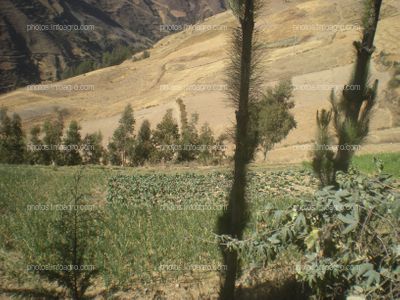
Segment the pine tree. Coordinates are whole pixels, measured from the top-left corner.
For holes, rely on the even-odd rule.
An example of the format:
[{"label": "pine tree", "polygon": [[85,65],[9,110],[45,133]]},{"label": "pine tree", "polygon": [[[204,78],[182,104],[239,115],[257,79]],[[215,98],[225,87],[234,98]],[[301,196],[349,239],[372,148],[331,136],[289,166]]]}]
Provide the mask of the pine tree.
[{"label": "pine tree", "polygon": [[82,142],[80,132],[81,128],[78,123],[79,122],[72,120],[66,133],[66,136],[63,142],[64,148],[63,152],[64,154],[64,163],[67,165],[78,165],[82,163],[82,159],[80,154],[80,150]]},{"label": "pine tree", "polygon": [[[232,10],[241,25],[235,29],[233,34],[231,56],[231,65],[228,71],[228,89],[229,95],[235,106],[236,110],[236,116],[235,145],[233,182],[229,196],[229,201],[227,209],[218,220],[218,233],[223,236],[227,236],[237,239],[242,239],[244,229],[248,221],[249,215],[246,197],[247,175],[247,165],[253,158],[257,142],[257,137],[251,129],[251,125],[249,121],[251,104],[259,98],[260,83],[257,68],[259,61],[257,54],[259,47],[257,43],[255,28],[255,20],[256,14],[259,8],[257,1],[251,0],[230,0]],[[220,247],[223,256],[224,264],[227,268],[224,274],[224,280],[220,290],[220,299],[227,300],[235,299],[235,283],[237,274],[240,270],[237,250],[226,247],[225,243],[221,242]]]},{"label": "pine tree", "polygon": [[[368,134],[372,108],[375,107],[378,83],[377,79],[371,87],[369,84],[369,70],[371,58],[375,48],[373,44],[378,24],[382,0],[364,0],[365,7],[364,11],[363,24],[364,27],[362,40],[353,42],[356,52],[356,57],[355,68],[349,84],[344,87],[342,95],[339,101],[336,97],[334,91],[332,91],[330,100],[332,105],[331,113],[331,118],[337,139],[338,147],[336,152],[324,150],[332,145],[322,144],[326,141],[319,137],[324,137],[324,133],[319,133],[316,142],[316,148],[314,152],[313,165],[315,172],[321,177],[327,180],[321,181],[321,185],[337,185],[335,175],[337,171],[347,172],[356,148],[364,141]],[[317,111],[317,123],[319,130],[324,130],[326,119],[321,116],[328,116],[327,112],[322,112],[320,118]]]},{"label": "pine tree", "polygon": [[101,132],[99,131],[100,132],[90,134],[86,134],[85,138],[84,138],[82,143],[83,147],[82,148],[82,153],[83,163],[86,164],[100,164],[101,159],[104,155],[104,149],[102,145],[102,137],[103,139]]},{"label": "pine tree", "polygon": [[157,126],[154,132],[153,137],[153,141],[157,148],[157,150],[154,154],[152,158],[154,162],[164,161],[164,162],[172,160],[176,151],[176,149],[179,145],[179,128],[177,123],[173,116],[173,112],[172,109],[168,109],[161,122]]}]

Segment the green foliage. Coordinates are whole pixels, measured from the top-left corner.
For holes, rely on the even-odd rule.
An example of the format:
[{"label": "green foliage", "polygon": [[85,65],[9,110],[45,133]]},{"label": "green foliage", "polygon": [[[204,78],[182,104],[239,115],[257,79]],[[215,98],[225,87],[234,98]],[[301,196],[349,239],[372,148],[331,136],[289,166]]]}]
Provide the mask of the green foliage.
[{"label": "green foliage", "polygon": [[81,128],[77,121],[71,121],[68,129],[66,133],[66,137],[64,139],[63,144],[65,148],[63,151],[64,155],[64,164],[69,165],[78,165],[82,163],[82,158],[80,154],[80,150],[82,142],[80,132]]},{"label": "green foliage", "polygon": [[146,50],[143,52],[142,58],[145,59],[150,57],[150,51]]},{"label": "green foliage", "polygon": [[102,57],[102,67],[106,67],[120,64],[127,59],[132,55],[132,51],[130,47],[118,45],[118,46],[114,48],[111,52],[105,52]]},{"label": "green foliage", "polygon": [[[217,205],[226,204],[226,201],[228,189],[232,182],[232,175],[225,172],[212,172],[208,174],[185,173],[179,174],[142,174],[131,176],[120,175],[111,177],[108,183],[108,187],[107,200],[111,203],[128,204],[134,207],[149,207],[166,204],[213,204]],[[304,171],[278,171],[274,172],[250,172],[248,192],[251,203],[255,205],[260,203],[265,204],[266,197],[282,198],[290,194],[294,196],[300,196],[309,195],[317,185],[316,179],[310,176],[310,172]],[[308,190],[305,186],[312,186]]]},{"label": "green foliage", "polygon": [[[102,214],[101,221],[92,226],[97,230],[92,236],[90,241],[96,243],[89,248],[95,251],[95,262],[85,262],[100,271],[95,281],[96,286],[85,294],[89,298],[99,293],[98,297],[113,298],[112,294],[148,283],[175,282],[184,276],[200,281],[205,272],[192,271],[183,268],[193,265],[220,266],[219,252],[213,243],[214,239],[213,230],[217,216],[220,212],[219,207],[212,206],[216,210],[170,210],[169,207],[160,205],[150,210],[122,204],[104,202],[109,178],[118,174],[144,173],[143,171],[131,168],[103,168],[96,166],[87,166],[80,186],[82,194],[91,194],[84,198],[88,203],[96,205],[93,211],[85,211],[89,217],[95,217],[98,208]],[[2,274],[2,288],[10,281],[14,286],[38,289],[42,286],[47,289],[49,285],[47,281],[26,270],[28,262],[19,257],[20,251],[35,241],[40,245],[51,242],[54,224],[58,221],[58,214],[47,211],[26,211],[27,204],[34,205],[56,203],[69,204],[67,197],[58,198],[59,191],[73,183],[73,175],[79,167],[60,167],[56,168],[37,166],[14,166],[0,165],[0,211],[2,215],[0,219],[0,270]],[[160,265],[176,265],[182,269],[175,271],[161,270]],[[45,258],[49,255],[38,248],[36,258],[43,254],[43,264],[53,263]],[[151,182],[146,182],[146,187],[152,188]],[[68,295],[61,295],[59,299],[66,299]],[[109,293],[103,294],[105,286]],[[3,281],[6,273],[8,281]],[[48,239],[38,238],[47,235]],[[196,204],[196,199],[190,201]]]},{"label": "green foliage", "polygon": [[15,164],[19,164],[24,162],[25,160],[26,144],[25,146],[24,135],[22,128],[21,119],[18,114],[14,113],[11,120],[7,113],[7,108],[1,108],[0,111],[0,162],[4,163]]},{"label": "green foliage", "polygon": [[244,11],[243,13],[244,7],[244,0],[228,0],[228,2],[229,6],[236,17],[241,18],[242,18]]},{"label": "green foliage", "polygon": [[132,55],[132,49],[128,46],[117,45],[112,51],[107,51],[103,53],[99,62],[92,60],[87,60],[83,61],[76,65],[70,67],[66,69],[63,73],[61,77],[64,79],[80,75],[97,69],[116,65],[120,64],[127,59]]},{"label": "green foliage", "polygon": [[312,166],[318,177],[322,186],[331,186],[336,184],[336,171],[334,167],[334,152],[327,146],[331,145],[332,140],[329,131],[329,125],[331,121],[332,117],[332,111],[327,111],[323,109],[321,112],[317,111],[317,122],[318,130],[317,128],[318,135],[316,140],[315,147],[313,155]]},{"label": "green foliage", "polygon": [[[355,151],[354,147],[360,145],[368,135],[372,109],[376,103],[376,97],[378,89],[378,81],[377,79],[371,87],[369,83],[370,65],[371,57],[375,49],[373,44],[378,22],[382,0],[364,0],[365,4],[363,22],[364,27],[362,40],[353,42],[356,52],[356,61],[353,74],[348,85],[345,85],[340,99],[337,99],[333,90],[330,99],[332,107],[331,111],[334,130],[337,139],[338,149],[336,153],[329,151],[323,153],[319,151],[315,151],[314,161],[315,171],[322,178],[331,178],[334,182],[334,174],[338,171],[347,172]],[[321,185],[333,184],[338,185],[330,180],[321,181]],[[317,137],[317,147],[327,147],[332,144],[320,144]],[[320,131],[322,127],[318,125]],[[317,134],[321,136],[322,132]],[[325,175],[320,175],[325,172]]]},{"label": "green foliage", "polygon": [[136,142],[135,148],[134,148],[131,160],[135,166],[139,165],[143,165],[147,161],[149,161],[155,150],[156,150],[151,138],[151,128],[149,120],[144,120],[140,128]]},{"label": "green foliage", "polygon": [[43,156],[42,152],[38,151],[37,151],[33,148],[37,145],[41,145],[42,143],[40,136],[41,130],[40,126],[36,125],[37,126],[32,127],[30,131],[30,139],[29,144],[32,149],[31,148],[27,155],[28,159],[28,162],[33,165],[38,164],[43,164]]},{"label": "green foliage", "polygon": [[157,162],[164,161],[164,162],[172,160],[176,151],[175,147],[179,144],[179,128],[177,123],[173,116],[173,112],[172,109],[168,109],[161,122],[157,125],[156,129],[153,134],[153,139],[156,146],[157,150],[152,158],[152,161]]},{"label": "green foliage", "polygon": [[258,142],[263,152],[264,158],[265,161],[268,152],[272,149],[274,145],[278,143],[285,138],[292,129],[296,127],[296,122],[293,115],[289,111],[294,107],[294,103],[291,99],[293,95],[293,86],[291,81],[283,81],[273,88],[268,88],[260,101],[254,104],[252,108],[252,116],[257,115],[251,119],[258,124],[253,125],[257,133]]},{"label": "green foliage", "polygon": [[62,140],[64,125],[64,117],[66,112],[62,110],[56,110],[57,117],[53,120],[46,120],[43,125],[43,131],[44,135],[43,140],[44,145],[50,149],[43,151],[43,160],[45,164],[54,164],[59,165],[63,163],[63,159],[62,154],[58,147],[62,145]]},{"label": "green foliage", "polygon": [[103,139],[101,132],[99,131],[100,132],[90,134],[86,134],[86,135],[82,142],[83,147],[82,150],[82,155],[83,163],[86,164],[100,164],[101,160],[105,153],[104,154],[105,151],[102,145],[102,137]]},{"label": "green foliage", "polygon": [[192,161],[196,159],[199,152],[198,148],[199,144],[198,139],[199,139],[196,126],[198,122],[198,114],[191,114],[191,120],[187,126],[182,128],[181,132],[180,148],[178,152],[178,161]]},{"label": "green foliage", "polygon": [[[83,208],[87,203],[88,195],[81,192],[82,173],[79,171],[73,176],[72,181],[67,180],[67,185],[64,178],[64,189],[56,192],[56,201],[46,202],[32,202],[27,206],[17,207],[17,217],[21,218],[19,228],[13,233],[14,239],[18,246],[18,250],[21,251],[28,266],[28,271],[38,274],[42,278],[50,282],[57,282],[59,286],[68,290],[69,297],[73,299],[84,299],[85,292],[92,283],[92,279],[100,271],[95,263],[96,241],[99,234],[100,216],[97,210]],[[57,205],[64,207],[64,209],[52,209]],[[30,207],[40,206],[42,209],[27,208]],[[29,222],[22,221],[27,218]],[[95,206],[85,206],[91,208]]]},{"label": "green foliage", "polygon": [[226,198],[226,191],[229,182],[226,174],[218,173],[214,173],[210,175],[200,175],[188,173],[184,174],[167,175],[165,174],[141,175],[131,176],[117,176],[110,179],[108,186],[107,200],[112,203],[118,203],[127,204],[139,207],[151,207],[157,205],[167,205],[172,204],[176,205],[189,204],[206,204],[221,205],[225,204]]},{"label": "green foliage", "polygon": [[119,125],[115,131],[111,140],[108,146],[109,153],[110,157],[110,162],[113,164],[122,164],[123,166],[127,165],[128,161],[128,153],[134,146],[134,130],[135,120],[133,114],[133,109],[129,103],[125,108],[119,121]]},{"label": "green foliage", "polygon": [[107,148],[108,148],[107,155],[107,159],[111,165],[122,165],[122,161],[121,156],[117,147],[116,143],[111,141],[110,143],[109,141]]},{"label": "green foliage", "polygon": [[327,187],[317,192],[313,198],[302,198],[294,205],[282,211],[270,207],[260,214],[260,229],[244,242],[232,239],[226,236],[221,237],[228,246],[237,249],[243,255],[260,261],[270,262],[292,244],[303,254],[303,259],[298,261],[296,269],[298,278],[309,285],[313,293],[312,299],[339,299],[352,294],[368,296],[372,299],[396,299],[400,296],[399,249],[399,236],[400,196],[398,192],[399,184],[388,176],[381,173],[371,178],[352,170],[347,174],[339,172],[337,180],[341,189],[337,190]]},{"label": "green foliage", "polygon": [[198,122],[198,114],[192,114],[190,123],[187,116],[186,107],[182,100],[183,99],[179,99],[176,101],[178,105],[180,110],[181,128],[180,148],[178,151],[178,155],[177,160],[181,162],[184,161],[191,161],[195,160],[199,152],[197,149],[198,141],[198,135],[196,127]]},{"label": "green foliage", "polygon": [[7,162],[10,152],[9,154],[10,150],[9,138],[11,134],[11,120],[7,113],[7,109],[2,107],[0,111],[0,160],[2,163]]},{"label": "green foliage", "polygon": [[376,171],[376,167],[373,162],[375,158],[381,161],[384,167],[383,171],[386,173],[391,175],[396,178],[400,178],[400,152],[396,152],[394,153],[387,153],[369,154],[359,155],[355,156],[352,162],[352,166],[357,169],[368,174],[372,174]]},{"label": "green foliage", "polygon": [[62,76],[63,80],[64,79],[80,75],[86,73],[87,73],[96,69],[96,63],[93,61],[89,60],[85,60],[85,61],[79,63],[78,65],[67,68],[64,72]]},{"label": "green foliage", "polygon": [[204,123],[202,127],[201,128],[198,140],[200,145],[204,145],[205,149],[201,152],[200,150],[199,159],[203,164],[209,164],[210,161],[214,159],[217,150],[213,150],[213,146],[214,148],[216,146],[216,142],[211,128],[210,127],[208,123]]}]

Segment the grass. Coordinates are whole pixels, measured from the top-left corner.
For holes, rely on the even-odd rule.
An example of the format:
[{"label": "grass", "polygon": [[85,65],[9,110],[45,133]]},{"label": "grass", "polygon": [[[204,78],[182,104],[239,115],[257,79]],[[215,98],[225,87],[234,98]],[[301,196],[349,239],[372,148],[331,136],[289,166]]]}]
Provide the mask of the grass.
[{"label": "grass", "polygon": [[[374,162],[374,158],[381,160],[384,166],[384,172],[393,176],[400,179],[400,152],[394,152],[392,153],[381,153],[371,154],[355,155],[352,162],[352,166],[364,173],[369,174],[374,174],[377,170],[376,166]],[[312,170],[311,163],[309,162],[303,162],[303,167],[309,170]]]},{"label": "grass", "polygon": [[[117,168],[90,167],[85,168],[81,186],[82,192],[90,195],[87,199],[101,210],[103,218],[100,233],[93,246],[96,250],[95,268],[100,270],[101,275],[99,279],[107,289],[127,289],[138,283],[142,284],[171,281],[188,272],[184,269],[196,265],[209,265],[217,268],[220,263],[218,247],[213,244],[213,234],[216,218],[220,211],[168,211],[157,209],[139,209],[121,205],[107,205],[106,198],[108,181],[111,176],[137,174],[138,170],[131,168]],[[46,240],[51,236],[51,222],[57,216],[55,211],[28,211],[28,205],[49,204],[59,204],[66,200],[59,196],[70,187],[73,176],[80,167],[4,166],[0,167],[0,217],[0,281],[17,283],[17,286],[41,286],[43,280],[26,270],[28,264],[46,264],[46,256],[52,255],[45,248],[47,244]],[[181,270],[160,272],[161,265],[176,266]],[[139,173],[148,174],[149,170],[140,170]]]},{"label": "grass", "polygon": [[394,153],[387,153],[371,154],[356,156],[353,161],[353,166],[362,171],[369,174],[373,173],[377,170],[373,161],[374,157],[375,157],[382,161],[384,166],[384,172],[389,174],[397,178],[400,178],[400,152],[396,152]]}]

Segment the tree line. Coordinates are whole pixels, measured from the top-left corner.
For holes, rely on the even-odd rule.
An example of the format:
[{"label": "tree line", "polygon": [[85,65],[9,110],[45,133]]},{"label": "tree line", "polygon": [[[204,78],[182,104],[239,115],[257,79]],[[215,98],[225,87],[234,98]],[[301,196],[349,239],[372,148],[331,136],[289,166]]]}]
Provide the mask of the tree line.
[{"label": "tree line", "polygon": [[[147,119],[142,122],[136,134],[136,122],[131,104],[126,106],[115,130],[107,146],[103,147],[103,136],[100,131],[82,136],[80,123],[72,119],[65,131],[65,117],[69,113],[65,110],[55,109],[55,117],[47,120],[41,125],[36,125],[31,128],[28,136],[24,133],[20,116],[16,112],[10,117],[6,108],[0,108],[0,163],[42,165],[93,165],[97,164],[123,166],[141,166],[148,164],[196,162],[206,165],[216,165],[232,159],[227,153],[227,144],[234,139],[231,128],[217,137],[207,122],[199,126],[199,113],[188,114],[183,99],[176,99],[179,110],[179,122],[174,118],[172,109],[168,109],[160,122],[153,130],[150,123]],[[268,88],[263,95],[258,103],[252,107],[252,136],[257,135],[257,143],[254,147],[261,150],[265,159],[268,151],[272,149],[273,145],[280,142],[296,125],[294,118],[290,111],[294,104],[292,100],[293,87],[290,81],[282,81],[277,86]]]}]

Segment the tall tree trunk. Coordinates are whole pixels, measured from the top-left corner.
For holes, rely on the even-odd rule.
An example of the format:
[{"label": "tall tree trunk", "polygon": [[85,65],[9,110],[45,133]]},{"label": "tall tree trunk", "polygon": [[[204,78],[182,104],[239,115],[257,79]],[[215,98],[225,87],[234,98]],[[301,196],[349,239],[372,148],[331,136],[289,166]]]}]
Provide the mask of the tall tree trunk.
[{"label": "tall tree trunk", "polygon": [[[375,49],[374,44],[374,40],[379,20],[382,0],[375,0],[370,12],[373,13],[373,17],[370,24],[367,25],[364,29],[362,40],[363,41],[354,43],[357,53],[356,64],[352,82],[349,84],[358,89],[354,90],[343,90],[343,97],[345,101],[351,101],[351,105],[348,105],[344,113],[346,121],[351,123],[358,128],[360,128],[364,111],[368,107],[368,108],[372,107],[374,99],[370,99],[370,95],[368,83],[370,60]],[[345,137],[343,135],[339,135],[338,145],[339,145],[335,159],[335,171],[340,171],[347,172],[349,168],[352,157],[354,153],[354,150],[347,150],[346,147],[347,142]],[[353,145],[349,145],[350,149]]]},{"label": "tall tree trunk", "polygon": [[[244,0],[244,14],[239,18],[241,27],[240,68],[240,86],[238,104],[238,109],[236,112],[236,132],[234,162],[234,178],[229,197],[229,203],[225,214],[221,217],[219,226],[220,233],[231,236],[233,238],[242,239],[244,229],[248,219],[248,213],[246,200],[245,196],[246,192],[246,185],[247,165],[251,156],[248,137],[250,85],[252,68],[252,54],[254,23],[254,5],[253,0]],[[224,300],[231,300],[235,299],[235,286],[236,276],[240,268],[239,264],[237,251],[232,249],[228,249],[222,244],[221,248],[226,268],[225,278],[220,291],[220,298]]]},{"label": "tall tree trunk", "polygon": [[[374,44],[374,40],[379,20],[382,0],[369,0],[364,2],[365,8],[363,36],[361,41],[355,41],[353,44],[356,50],[356,59],[353,76],[349,82],[344,88],[341,98],[337,100],[333,90],[331,94],[331,100],[332,108],[328,115],[333,114],[332,118],[338,145],[336,152],[330,150],[323,153],[320,151],[314,151],[313,167],[316,173],[320,175],[321,186],[329,185],[338,186],[335,176],[337,171],[347,172],[356,149],[368,135],[370,124],[371,111],[375,104],[376,99],[378,83],[377,79],[372,87],[369,83],[369,68],[372,55],[375,49]],[[332,144],[327,138],[323,141],[317,141],[318,145],[324,147]],[[319,125],[319,136],[322,133],[320,123]]]}]

